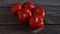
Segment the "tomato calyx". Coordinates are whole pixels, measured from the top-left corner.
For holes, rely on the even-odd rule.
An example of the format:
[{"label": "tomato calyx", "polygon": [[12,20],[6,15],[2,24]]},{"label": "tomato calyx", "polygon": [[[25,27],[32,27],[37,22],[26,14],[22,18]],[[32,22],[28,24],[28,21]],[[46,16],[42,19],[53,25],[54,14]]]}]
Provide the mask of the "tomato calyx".
[{"label": "tomato calyx", "polygon": [[40,11],[41,10],[37,9],[37,13],[40,13]]},{"label": "tomato calyx", "polygon": [[28,14],[23,14],[24,17],[28,16],[26,15]]}]

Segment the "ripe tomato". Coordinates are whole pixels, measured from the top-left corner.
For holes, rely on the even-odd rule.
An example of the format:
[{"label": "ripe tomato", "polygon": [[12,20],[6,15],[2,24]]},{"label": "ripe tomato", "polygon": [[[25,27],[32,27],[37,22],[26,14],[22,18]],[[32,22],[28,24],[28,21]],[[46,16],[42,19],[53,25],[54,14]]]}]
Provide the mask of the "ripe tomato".
[{"label": "ripe tomato", "polygon": [[34,30],[40,28],[42,28],[44,26],[44,22],[43,19],[40,15],[36,14],[34,15],[30,18],[29,23],[30,28]]},{"label": "ripe tomato", "polygon": [[33,14],[38,14],[43,17],[45,16],[45,11],[43,7],[37,7],[32,10]]},{"label": "ripe tomato", "polygon": [[25,7],[29,9],[35,8],[35,5],[31,2],[27,2],[23,4],[23,7]]},{"label": "ripe tomato", "polygon": [[32,17],[32,15],[31,11],[27,8],[21,8],[23,9],[19,11],[18,14],[18,18],[20,21],[20,22],[24,23],[28,21],[30,17],[31,15]]},{"label": "ripe tomato", "polygon": [[20,9],[21,11],[21,4],[17,4],[19,3],[12,5],[10,9],[11,13],[15,15],[17,14]]}]

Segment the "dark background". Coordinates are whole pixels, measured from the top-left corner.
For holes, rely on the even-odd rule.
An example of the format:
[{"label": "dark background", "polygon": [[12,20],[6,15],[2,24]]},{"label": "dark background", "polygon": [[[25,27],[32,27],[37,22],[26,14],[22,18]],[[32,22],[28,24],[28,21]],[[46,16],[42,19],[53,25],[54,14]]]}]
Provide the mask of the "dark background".
[{"label": "dark background", "polygon": [[[60,0],[0,0],[0,34],[60,34]],[[37,33],[35,33],[31,32],[31,29],[25,24],[17,24],[19,23],[17,17],[13,15],[9,12],[10,5],[17,3],[21,3],[22,4],[28,1],[32,2],[37,6],[43,6],[45,8],[46,12],[45,22],[45,26],[43,30]]]}]

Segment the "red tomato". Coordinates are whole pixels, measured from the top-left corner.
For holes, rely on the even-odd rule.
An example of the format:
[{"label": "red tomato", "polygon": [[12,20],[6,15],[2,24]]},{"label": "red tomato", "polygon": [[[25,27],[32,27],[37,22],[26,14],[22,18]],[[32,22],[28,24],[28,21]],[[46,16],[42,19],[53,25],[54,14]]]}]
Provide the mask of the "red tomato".
[{"label": "red tomato", "polygon": [[32,10],[33,14],[38,14],[43,17],[45,16],[45,11],[43,7],[37,7]]},{"label": "red tomato", "polygon": [[32,15],[31,11],[27,8],[24,8],[18,12],[18,18],[20,21],[20,22],[24,23],[28,21],[30,17],[31,15],[32,17]]},{"label": "red tomato", "polygon": [[21,4],[17,4],[19,3],[12,5],[10,9],[11,13],[15,15],[17,14],[20,9],[21,11]]},{"label": "red tomato", "polygon": [[27,2],[23,4],[23,7],[25,7],[29,9],[35,8],[35,5],[31,2]]},{"label": "red tomato", "polygon": [[30,28],[34,30],[40,28],[42,28],[44,26],[44,22],[43,19],[40,15],[36,14],[34,15],[30,18],[29,23]]}]

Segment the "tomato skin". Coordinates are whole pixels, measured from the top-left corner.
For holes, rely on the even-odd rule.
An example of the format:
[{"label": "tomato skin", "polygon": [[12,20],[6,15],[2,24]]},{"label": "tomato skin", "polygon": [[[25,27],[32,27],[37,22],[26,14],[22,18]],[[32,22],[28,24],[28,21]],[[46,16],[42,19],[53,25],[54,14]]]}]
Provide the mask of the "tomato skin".
[{"label": "tomato skin", "polygon": [[37,7],[33,9],[32,12],[34,14],[38,14],[43,17],[45,17],[45,9],[42,7]]},{"label": "tomato skin", "polygon": [[23,4],[23,7],[25,7],[29,9],[35,8],[35,5],[31,2],[27,2]]},{"label": "tomato skin", "polygon": [[17,3],[13,5],[12,5],[10,9],[10,12],[15,15],[17,15],[18,11],[21,10],[21,6],[22,8],[21,4]]},{"label": "tomato skin", "polygon": [[18,12],[18,17],[19,21],[23,23],[27,22],[32,15],[31,11],[27,8],[21,8],[23,9]]},{"label": "tomato skin", "polygon": [[29,23],[30,28],[34,30],[40,28],[42,28],[44,26],[44,22],[43,19],[40,15],[36,14],[34,15],[30,18]]}]

